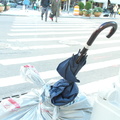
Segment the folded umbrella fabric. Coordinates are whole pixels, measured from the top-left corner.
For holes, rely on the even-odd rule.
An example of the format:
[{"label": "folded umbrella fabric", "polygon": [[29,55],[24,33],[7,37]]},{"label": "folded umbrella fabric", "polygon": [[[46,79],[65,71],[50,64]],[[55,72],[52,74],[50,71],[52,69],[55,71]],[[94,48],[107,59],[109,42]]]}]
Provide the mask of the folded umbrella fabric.
[{"label": "folded umbrella fabric", "polygon": [[57,68],[58,73],[65,79],[69,82],[79,82],[79,81],[76,77],[77,74],[82,67],[86,64],[86,60],[87,56],[86,55],[82,57],[81,61],[77,64],[76,61],[79,56],[80,52],[79,50],[78,54],[74,55],[71,57],[60,63]]},{"label": "folded umbrella fabric", "polygon": [[51,101],[54,105],[58,106],[62,106],[65,105],[74,100],[78,93],[79,92],[78,87],[75,82],[70,83],[66,80],[64,79],[60,79],[60,80],[56,82],[52,87],[51,85],[50,94]]}]

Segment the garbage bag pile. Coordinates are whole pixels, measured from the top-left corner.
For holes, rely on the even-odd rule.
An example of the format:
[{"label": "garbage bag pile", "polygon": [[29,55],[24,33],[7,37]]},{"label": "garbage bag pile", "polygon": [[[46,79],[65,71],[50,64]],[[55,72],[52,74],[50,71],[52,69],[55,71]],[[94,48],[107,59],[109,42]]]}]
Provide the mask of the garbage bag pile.
[{"label": "garbage bag pile", "polygon": [[0,120],[90,120],[90,118],[92,111],[92,105],[88,97],[83,93],[79,89],[79,92],[75,98],[70,102],[64,105],[60,106],[55,105],[51,102],[51,98],[50,91],[52,87],[55,84],[50,82],[46,83],[40,78],[39,74],[35,68],[35,67],[30,65],[26,65],[21,67],[21,73],[24,78],[24,79],[37,85],[42,85],[43,87],[39,89],[33,89],[29,92],[27,94],[23,95],[18,98],[8,98],[1,101],[0,106]]}]

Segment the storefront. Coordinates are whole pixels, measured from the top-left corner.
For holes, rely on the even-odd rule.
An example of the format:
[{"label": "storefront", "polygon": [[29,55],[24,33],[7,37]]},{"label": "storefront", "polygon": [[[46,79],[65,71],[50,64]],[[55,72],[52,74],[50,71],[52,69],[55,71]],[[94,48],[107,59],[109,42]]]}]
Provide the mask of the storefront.
[{"label": "storefront", "polygon": [[107,8],[108,4],[108,0],[94,0],[94,2],[96,2],[100,4],[99,6],[103,8]]},{"label": "storefront", "polygon": [[120,0],[110,0],[111,4],[119,4],[120,6]]}]

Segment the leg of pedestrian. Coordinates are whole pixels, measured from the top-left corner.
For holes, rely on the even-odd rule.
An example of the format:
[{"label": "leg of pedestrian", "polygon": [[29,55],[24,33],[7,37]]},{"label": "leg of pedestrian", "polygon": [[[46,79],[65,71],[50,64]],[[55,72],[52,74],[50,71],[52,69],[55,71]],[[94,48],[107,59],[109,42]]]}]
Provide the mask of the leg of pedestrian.
[{"label": "leg of pedestrian", "polygon": [[42,7],[41,18],[41,20],[43,20],[43,16],[45,11],[44,7]]},{"label": "leg of pedestrian", "polygon": [[46,7],[45,16],[45,21],[47,21],[48,11],[48,7]]}]

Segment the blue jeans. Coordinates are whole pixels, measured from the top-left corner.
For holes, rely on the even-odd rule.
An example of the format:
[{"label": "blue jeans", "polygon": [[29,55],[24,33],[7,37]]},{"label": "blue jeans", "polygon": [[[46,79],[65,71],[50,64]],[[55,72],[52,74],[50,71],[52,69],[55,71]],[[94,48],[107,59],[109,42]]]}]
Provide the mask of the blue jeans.
[{"label": "blue jeans", "polygon": [[42,11],[41,15],[42,19],[44,14],[45,14],[45,20],[47,20],[48,12],[49,7],[42,7]]}]

